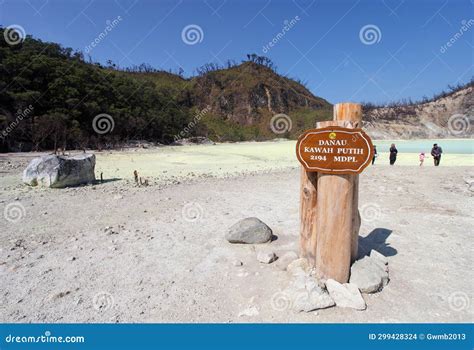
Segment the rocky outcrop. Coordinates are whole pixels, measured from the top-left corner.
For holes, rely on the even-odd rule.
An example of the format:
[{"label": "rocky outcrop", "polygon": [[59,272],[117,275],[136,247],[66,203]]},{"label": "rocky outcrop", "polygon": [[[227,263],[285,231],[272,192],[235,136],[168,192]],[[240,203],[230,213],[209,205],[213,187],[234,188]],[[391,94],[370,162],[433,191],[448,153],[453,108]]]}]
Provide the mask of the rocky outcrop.
[{"label": "rocky outcrop", "polygon": [[55,188],[62,188],[70,186],[75,186],[83,184],[91,183],[95,181],[95,154],[82,154],[74,156],[66,156],[50,155],[34,158],[23,172],[23,182],[28,185],[33,186],[39,186]]},{"label": "rocky outcrop", "polygon": [[[266,116],[271,116],[282,113],[286,114],[300,110],[324,112],[329,120],[331,113],[331,105],[325,100],[312,94],[305,86],[293,80],[278,74],[270,68],[250,62],[246,62],[241,65],[226,69],[211,72],[193,79],[196,86],[192,93],[192,104],[196,105],[201,109],[209,107],[210,113],[223,119],[245,126],[258,126]],[[295,118],[300,117],[296,114]]]},{"label": "rocky outcrop", "polygon": [[374,139],[398,139],[431,138],[473,137],[474,133],[474,127],[472,127],[474,120],[474,89],[472,84],[451,93],[428,102],[415,104],[403,104],[386,107],[374,108],[370,108],[365,110],[363,118],[365,131]]}]

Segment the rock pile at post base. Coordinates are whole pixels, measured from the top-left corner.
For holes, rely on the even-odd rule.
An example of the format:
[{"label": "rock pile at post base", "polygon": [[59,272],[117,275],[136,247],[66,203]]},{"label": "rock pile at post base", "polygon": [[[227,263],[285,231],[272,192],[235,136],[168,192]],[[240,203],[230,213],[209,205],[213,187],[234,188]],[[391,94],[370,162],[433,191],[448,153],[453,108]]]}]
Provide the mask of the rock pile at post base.
[{"label": "rock pile at post base", "polygon": [[95,154],[82,154],[74,156],[68,156],[48,155],[32,159],[24,171],[22,179],[24,183],[30,186],[36,186],[56,188],[62,188],[70,186],[75,186],[83,184],[92,183],[95,181]]},{"label": "rock pile at post base", "polygon": [[362,294],[380,292],[387,284],[389,280],[388,271],[388,261],[386,257],[373,249],[369,255],[357,261],[352,265],[350,281],[343,284],[331,279],[324,281],[319,281],[313,276],[313,272],[310,268],[308,261],[304,258],[300,258],[292,261],[286,266],[286,271],[292,276],[292,280],[287,288],[281,292],[287,299],[287,303],[295,311],[303,311],[307,312],[334,306],[359,310],[365,310],[367,307]]},{"label": "rock pile at post base", "polygon": [[[345,308],[351,308],[357,310],[365,310],[367,306],[362,294],[379,292],[389,283],[388,264],[388,259],[376,250],[371,250],[369,255],[354,262],[351,268],[350,282],[342,284],[332,279],[323,281],[316,278],[307,259],[298,257],[295,252],[289,251],[278,257],[272,250],[257,248],[256,261],[266,264],[270,264],[276,261],[274,265],[279,270],[287,271],[290,276],[290,282],[287,287],[274,293],[271,302],[273,309],[279,311],[292,310],[298,312],[310,312],[335,306]],[[250,217],[239,221],[231,227],[224,237],[231,243],[261,244],[272,240],[272,230],[258,218]]]}]

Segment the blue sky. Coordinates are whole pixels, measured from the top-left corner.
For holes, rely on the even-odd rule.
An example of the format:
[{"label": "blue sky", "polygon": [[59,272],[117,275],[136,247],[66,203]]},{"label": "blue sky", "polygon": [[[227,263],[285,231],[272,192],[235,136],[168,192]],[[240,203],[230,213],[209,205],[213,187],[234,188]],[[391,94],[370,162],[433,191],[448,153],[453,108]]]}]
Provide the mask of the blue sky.
[{"label": "blue sky", "polygon": [[[140,0],[37,0],[0,0],[0,24],[5,27],[14,24],[22,26],[26,33],[46,41],[52,41],[82,51],[106,29],[107,21],[122,18],[90,52],[92,59],[104,63],[109,59],[124,67],[144,62],[166,70],[182,67],[189,77],[199,65],[209,62],[224,62],[229,58],[240,62],[248,52],[270,57],[277,66],[280,73],[306,81],[309,89],[315,94],[335,103],[346,101],[359,102],[365,101],[384,102],[407,98],[417,99],[437,93],[451,84],[467,82],[473,75],[473,62],[474,4],[469,0],[383,0],[337,1],[321,0],[270,0],[162,1]],[[183,28],[193,24],[197,29],[197,42],[182,39]],[[275,44],[267,50],[262,49],[272,40]],[[292,21],[291,28],[284,28],[287,22]],[[450,47],[444,46],[451,40]]]}]

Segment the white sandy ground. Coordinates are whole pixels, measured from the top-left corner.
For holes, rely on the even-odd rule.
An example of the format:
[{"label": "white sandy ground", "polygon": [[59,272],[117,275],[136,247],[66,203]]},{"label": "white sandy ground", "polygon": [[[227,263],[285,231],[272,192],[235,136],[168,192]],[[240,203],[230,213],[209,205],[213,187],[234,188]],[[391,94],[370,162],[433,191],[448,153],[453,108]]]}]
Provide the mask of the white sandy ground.
[{"label": "white sandy ground", "polygon": [[[367,311],[333,308],[310,313],[294,313],[277,294],[287,286],[291,278],[274,264],[264,265],[256,260],[256,249],[271,249],[279,255],[298,248],[299,200],[299,172],[292,147],[282,147],[283,143],[246,143],[211,146],[169,147],[152,150],[103,153],[97,156],[97,174],[103,172],[105,178],[123,178],[101,184],[67,189],[42,189],[23,187],[20,180],[21,169],[34,154],[0,155],[0,211],[12,215],[14,206],[24,211],[19,222],[11,222],[0,216],[0,322],[473,322],[473,193],[466,182],[473,179],[472,155],[446,156],[441,167],[393,166],[378,165],[367,169],[360,177],[361,246],[375,248],[389,256],[390,284],[380,293],[365,296]],[[256,215],[272,228],[277,239],[267,245],[231,245],[223,238],[227,228],[240,219]],[[148,187],[135,187],[130,177],[135,168],[153,184]],[[111,225],[117,234],[107,234],[103,229]],[[238,316],[243,310],[252,311],[253,316]],[[218,177],[194,176],[188,173],[213,175]],[[234,260],[241,260],[244,266],[234,266]],[[399,164],[406,162],[401,155]]]}]

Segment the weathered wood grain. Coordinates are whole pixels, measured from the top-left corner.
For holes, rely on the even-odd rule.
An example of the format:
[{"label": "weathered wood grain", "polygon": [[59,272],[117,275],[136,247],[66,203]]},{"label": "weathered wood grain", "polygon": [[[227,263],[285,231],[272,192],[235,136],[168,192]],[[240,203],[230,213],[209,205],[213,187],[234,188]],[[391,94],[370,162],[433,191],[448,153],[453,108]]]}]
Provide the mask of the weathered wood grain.
[{"label": "weathered wood grain", "polygon": [[[342,103],[334,105],[334,114],[333,116],[335,121],[348,121],[353,123],[353,128],[358,128],[362,127],[362,107],[360,104],[352,103]],[[356,260],[358,253],[358,239],[361,222],[358,209],[359,187],[359,175],[352,175],[354,179],[352,184],[353,188],[353,226],[351,254],[351,260],[352,262]]]},{"label": "weathered wood grain", "polygon": [[340,175],[318,174],[318,191],[316,209],[317,222],[316,229],[318,233],[317,239],[316,262],[316,273],[319,278],[324,279],[334,279],[341,283],[346,283],[349,278],[350,265],[352,249],[353,217],[353,175]]},{"label": "weathered wood grain", "polygon": [[300,256],[308,259],[311,265],[315,265],[317,237],[316,224],[317,220],[316,213],[317,185],[317,173],[313,172],[307,172],[302,165],[301,167],[300,182]]}]

